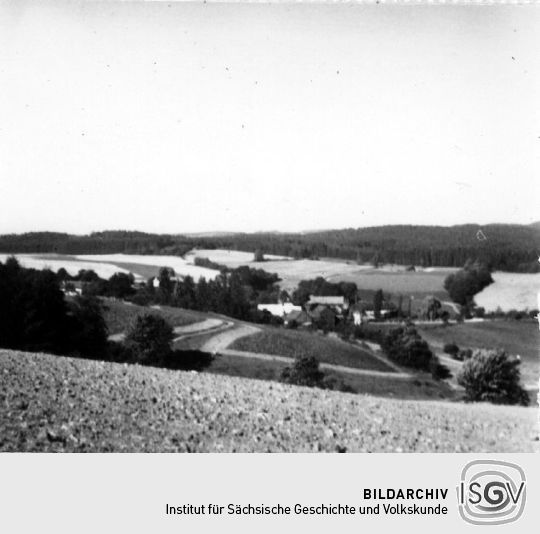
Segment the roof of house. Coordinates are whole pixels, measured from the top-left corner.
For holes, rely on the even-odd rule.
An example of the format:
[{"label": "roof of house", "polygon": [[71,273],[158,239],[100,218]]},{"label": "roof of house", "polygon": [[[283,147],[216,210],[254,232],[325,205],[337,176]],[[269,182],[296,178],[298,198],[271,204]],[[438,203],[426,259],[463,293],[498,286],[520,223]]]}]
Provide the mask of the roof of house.
[{"label": "roof of house", "polygon": [[310,295],[308,303],[309,304],[335,305],[342,305],[346,304],[346,299],[342,296],[322,296]]}]

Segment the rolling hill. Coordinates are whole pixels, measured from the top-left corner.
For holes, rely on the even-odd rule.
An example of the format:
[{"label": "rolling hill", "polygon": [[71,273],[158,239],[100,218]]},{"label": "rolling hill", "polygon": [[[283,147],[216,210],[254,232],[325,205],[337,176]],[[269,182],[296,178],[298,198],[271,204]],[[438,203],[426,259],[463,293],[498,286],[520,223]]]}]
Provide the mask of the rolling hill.
[{"label": "rolling hill", "polygon": [[79,452],[445,452],[538,452],[537,409],[486,405],[466,405],[432,401],[400,401],[299,387],[247,379],[167,370],[4,350],[0,350],[0,373],[3,383],[0,393],[0,451]]}]

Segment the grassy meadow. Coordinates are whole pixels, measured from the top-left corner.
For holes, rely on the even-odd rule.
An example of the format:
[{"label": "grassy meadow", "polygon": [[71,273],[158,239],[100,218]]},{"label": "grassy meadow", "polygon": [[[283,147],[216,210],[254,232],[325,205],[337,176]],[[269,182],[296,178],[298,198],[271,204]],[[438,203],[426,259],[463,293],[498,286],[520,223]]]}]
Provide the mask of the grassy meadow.
[{"label": "grassy meadow", "polygon": [[388,366],[365,350],[359,347],[336,338],[327,337],[320,334],[300,331],[268,328],[256,334],[238,339],[228,348],[242,351],[282,356],[293,358],[312,356],[325,363],[362,369],[394,373],[393,369]]},{"label": "grassy meadow", "polygon": [[[436,382],[429,376],[420,376],[407,380],[393,377],[392,373],[388,373],[388,377],[349,374],[345,372],[340,373],[325,371],[326,375],[338,376],[357,393],[364,395],[409,400],[424,400],[445,399],[452,400],[456,394],[443,382]],[[226,354],[217,354],[205,372],[216,374],[271,381],[279,381],[282,370],[288,365],[283,362],[253,359]]]},{"label": "grassy meadow", "polygon": [[102,299],[104,319],[109,330],[109,334],[117,334],[126,331],[134,322],[137,317],[146,313],[152,313],[160,315],[170,322],[171,326],[183,326],[195,323],[205,319],[204,314],[194,311],[171,307],[161,306],[159,308],[139,306],[134,304],[129,303],[112,299]]},{"label": "grassy meadow", "polygon": [[441,352],[445,343],[455,343],[461,348],[504,348],[509,354],[520,355],[522,362],[522,382],[526,384],[537,384],[540,376],[540,331],[537,322],[530,320],[498,320],[475,323],[462,323],[445,326],[419,326],[418,330],[434,350]]}]

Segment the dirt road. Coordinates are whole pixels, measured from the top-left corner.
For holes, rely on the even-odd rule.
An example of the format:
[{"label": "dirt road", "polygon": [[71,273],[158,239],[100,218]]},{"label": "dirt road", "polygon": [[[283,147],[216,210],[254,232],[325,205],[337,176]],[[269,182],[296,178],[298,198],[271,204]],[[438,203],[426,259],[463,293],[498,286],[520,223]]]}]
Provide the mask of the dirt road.
[{"label": "dirt road", "polygon": [[200,350],[204,352],[214,353],[221,353],[236,340],[242,337],[254,334],[260,331],[260,328],[245,324],[238,324],[233,328],[218,334],[207,341],[201,346]]}]

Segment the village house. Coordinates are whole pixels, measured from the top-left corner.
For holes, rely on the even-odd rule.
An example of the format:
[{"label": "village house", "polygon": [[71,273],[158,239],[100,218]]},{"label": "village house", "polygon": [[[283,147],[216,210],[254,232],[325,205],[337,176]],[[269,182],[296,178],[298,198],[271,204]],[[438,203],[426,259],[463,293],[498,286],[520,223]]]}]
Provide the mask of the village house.
[{"label": "village house", "polygon": [[354,325],[357,326],[367,322],[367,319],[363,304],[356,303],[351,306],[349,310],[349,317]]},{"label": "village house", "polygon": [[275,316],[282,318],[287,315],[291,313],[296,311],[301,312],[303,307],[297,306],[290,302],[279,302],[281,303],[259,304],[257,305],[257,309],[262,312],[266,311]]},{"label": "village house", "polygon": [[81,281],[73,281],[67,280],[62,282],[61,288],[64,294],[71,297],[78,296],[82,295],[84,286],[87,284]]},{"label": "village house", "polygon": [[323,306],[331,309],[337,314],[335,315],[343,316],[346,311],[348,310],[349,306],[348,300],[343,296],[324,296],[310,295],[308,302],[306,304],[306,309],[310,311],[314,310],[318,306]]}]

